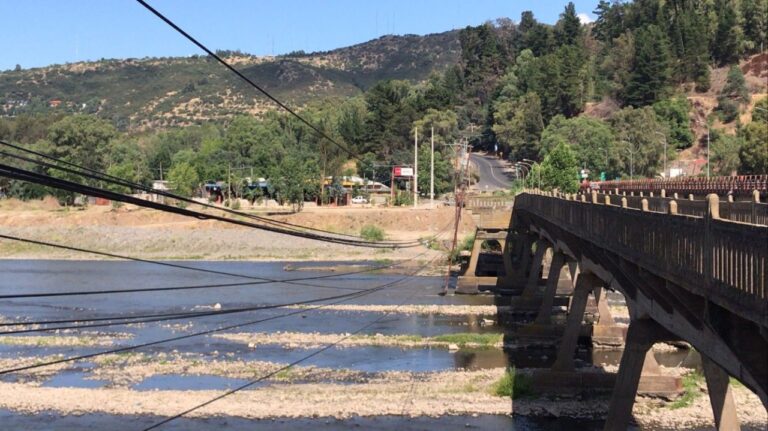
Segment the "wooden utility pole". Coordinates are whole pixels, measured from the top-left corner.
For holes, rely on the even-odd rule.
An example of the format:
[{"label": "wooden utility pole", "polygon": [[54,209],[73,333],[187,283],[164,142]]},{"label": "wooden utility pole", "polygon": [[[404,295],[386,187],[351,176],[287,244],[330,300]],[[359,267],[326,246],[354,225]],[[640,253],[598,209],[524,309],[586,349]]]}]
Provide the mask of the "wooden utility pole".
[{"label": "wooden utility pole", "polygon": [[413,184],[413,201],[414,209],[418,204],[418,128],[415,128],[414,133],[415,138],[414,149],[414,161]]},{"label": "wooden utility pole", "polygon": [[430,207],[434,209],[434,126],[431,129],[431,155],[430,176]]}]

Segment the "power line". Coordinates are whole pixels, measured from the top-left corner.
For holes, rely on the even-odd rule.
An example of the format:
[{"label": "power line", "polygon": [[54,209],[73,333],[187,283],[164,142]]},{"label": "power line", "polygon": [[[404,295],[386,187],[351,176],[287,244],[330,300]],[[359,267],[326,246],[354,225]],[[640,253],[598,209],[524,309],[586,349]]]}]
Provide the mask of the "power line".
[{"label": "power line", "polygon": [[318,136],[327,140],[358,161],[365,162],[358,154],[353,152],[318,128],[268,92],[220,57],[168,18],[155,9],[143,0],[136,0],[140,4],[205,52],[236,75],[261,93],[270,100],[303,123],[316,133]]},{"label": "power line", "polygon": [[208,208],[216,209],[225,212],[273,224],[340,236],[354,238],[360,238],[359,236],[334,232],[267,218],[227,208],[220,207],[171,193],[167,191],[153,189],[142,184],[133,182],[70,162],[36,151],[29,149],[0,140],[0,145],[50,160],[57,163],[73,167],[78,170],[87,172],[98,177],[96,178],[75,170],[6,152],[0,150],[0,155],[2,155],[37,164],[38,165],[98,180],[163,196]]},{"label": "power line", "polygon": [[[411,275],[407,275],[395,281],[361,291],[324,298],[323,301],[335,300],[327,304],[319,305],[313,308],[295,311],[276,316],[230,325],[223,326],[216,328],[150,342],[82,355],[54,360],[30,365],[0,370],[0,375],[2,375],[64,363],[76,361],[111,354],[134,350],[142,348],[195,337],[256,324],[309,311],[312,311],[343,302],[368,295],[399,283],[411,277],[427,265],[424,265]],[[302,305],[310,301],[299,301],[280,305],[282,307]]]},{"label": "power line", "polygon": [[219,216],[153,202],[111,191],[37,173],[3,164],[0,164],[0,175],[20,180],[68,191],[136,205],[155,209],[195,218],[201,220],[213,220],[294,236],[310,239],[347,245],[377,248],[406,248],[418,246],[421,242],[415,241],[408,243],[361,241],[330,237],[307,232],[293,231],[272,226],[261,225],[246,221]]},{"label": "power line", "polygon": [[[144,259],[85,249],[2,234],[0,234],[0,239],[5,239],[62,249],[145,263],[175,268],[256,280],[256,282],[216,284],[149,288],[141,288],[83,291],[66,291],[0,295],[0,299],[38,298],[43,297],[76,296],[127,293],[134,293],[200,289],[241,286],[274,283],[282,283],[321,288],[348,290],[360,290],[335,286],[329,286],[306,283],[300,281],[327,279],[370,272],[402,265],[396,262],[367,268],[362,270],[287,279],[275,279],[207,269],[165,262]],[[426,251],[414,257],[415,258],[424,255]]]},{"label": "power line", "polygon": [[311,353],[280,368],[263,375],[240,386],[227,391],[222,394],[208,400],[184,411],[164,419],[145,429],[142,431],[149,431],[157,428],[174,420],[182,417],[194,411],[204,407],[265,380],[281,372],[308,360],[338,345],[349,338],[354,336],[378,323],[401,307],[406,301],[413,297],[411,294],[406,300],[402,302],[393,310],[386,311],[383,315],[360,327],[356,330],[343,336],[335,341]]}]

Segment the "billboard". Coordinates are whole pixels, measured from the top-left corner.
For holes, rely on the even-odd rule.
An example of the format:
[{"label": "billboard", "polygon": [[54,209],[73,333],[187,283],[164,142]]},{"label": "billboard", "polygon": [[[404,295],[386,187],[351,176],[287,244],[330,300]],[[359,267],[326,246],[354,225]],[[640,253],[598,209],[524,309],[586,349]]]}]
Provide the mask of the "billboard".
[{"label": "billboard", "polygon": [[393,173],[395,177],[413,177],[413,168],[411,167],[407,167],[395,166],[393,170]]}]

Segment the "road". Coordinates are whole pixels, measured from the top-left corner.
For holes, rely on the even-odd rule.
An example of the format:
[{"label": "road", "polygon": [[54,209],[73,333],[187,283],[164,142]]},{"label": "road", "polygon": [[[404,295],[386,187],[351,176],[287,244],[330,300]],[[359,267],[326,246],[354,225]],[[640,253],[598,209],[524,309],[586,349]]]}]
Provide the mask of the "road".
[{"label": "road", "polygon": [[482,191],[490,191],[511,188],[512,184],[511,176],[504,172],[505,165],[503,161],[495,157],[478,153],[470,153],[470,162],[476,167],[480,177],[478,183],[473,186]]}]

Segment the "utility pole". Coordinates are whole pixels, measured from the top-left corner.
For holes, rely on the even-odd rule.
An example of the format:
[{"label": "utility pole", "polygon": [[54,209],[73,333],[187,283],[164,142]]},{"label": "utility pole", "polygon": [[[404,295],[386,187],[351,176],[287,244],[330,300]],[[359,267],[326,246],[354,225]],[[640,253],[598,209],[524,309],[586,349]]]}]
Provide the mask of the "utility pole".
[{"label": "utility pole", "polygon": [[434,209],[434,126],[431,129],[431,155],[430,176],[430,207]]},{"label": "utility pole", "polygon": [[710,157],[711,153],[710,140],[710,130],[708,122],[707,124],[707,179],[710,179]]},{"label": "utility pole", "polygon": [[414,209],[418,204],[418,128],[415,128],[414,133],[415,140],[414,147],[414,161],[413,184],[413,201]]}]

